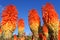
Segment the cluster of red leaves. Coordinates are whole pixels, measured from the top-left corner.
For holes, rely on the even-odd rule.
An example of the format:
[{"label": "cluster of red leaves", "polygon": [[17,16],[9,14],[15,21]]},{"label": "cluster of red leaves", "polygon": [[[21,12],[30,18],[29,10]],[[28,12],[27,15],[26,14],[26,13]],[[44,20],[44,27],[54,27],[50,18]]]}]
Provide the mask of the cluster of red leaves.
[{"label": "cluster of red leaves", "polygon": [[48,29],[46,25],[44,24],[42,28],[42,30],[44,34],[44,36],[41,32],[39,35],[39,38],[43,40],[47,40],[47,37],[46,37],[48,34]]},{"label": "cluster of red leaves", "polygon": [[[31,32],[32,30],[33,35],[37,35],[40,27],[40,18],[38,14],[37,10],[33,9],[31,11],[30,9],[28,16],[28,21],[30,26]],[[34,36],[32,39],[33,40],[35,40]]]},{"label": "cluster of red leaves", "polygon": [[60,23],[59,21],[59,25],[58,30],[59,28],[58,33],[58,40],[60,40]]},{"label": "cluster of red leaves", "polygon": [[60,22],[59,20],[59,25],[58,29],[60,30]]},{"label": "cluster of red leaves", "polygon": [[22,18],[18,20],[18,31],[19,35],[22,35],[24,32],[24,20]]},{"label": "cluster of red leaves", "polygon": [[21,28],[19,29],[24,28],[24,20],[22,18],[18,20],[18,28]]},{"label": "cluster of red leaves", "polygon": [[40,26],[40,18],[38,14],[37,10],[33,9],[29,11],[28,18],[29,25],[32,32],[36,34],[37,33]]},{"label": "cluster of red leaves", "polygon": [[33,23],[38,23],[39,25],[40,21],[40,20],[37,10],[33,9],[29,11],[28,20],[30,25]]},{"label": "cluster of red leaves", "polygon": [[[43,17],[42,15],[44,23],[47,24],[47,28],[48,27],[55,32],[59,31],[58,30],[59,22],[58,15],[54,8],[52,4],[48,3],[46,3],[46,5],[42,7],[42,13]],[[50,39],[52,40],[53,38],[52,34]],[[57,34],[56,33],[56,35],[57,35]]]},{"label": "cluster of red leaves", "polygon": [[6,22],[10,21],[12,25],[13,24],[16,23],[18,16],[18,12],[15,6],[13,5],[9,5],[7,6],[6,6],[4,10],[2,12],[2,24],[3,26]]},{"label": "cluster of red leaves", "polygon": [[42,7],[42,12],[44,24],[45,23],[49,25],[53,25],[53,27],[57,27],[59,25],[58,20],[58,15],[55,10],[52,4],[48,3],[46,5]]}]

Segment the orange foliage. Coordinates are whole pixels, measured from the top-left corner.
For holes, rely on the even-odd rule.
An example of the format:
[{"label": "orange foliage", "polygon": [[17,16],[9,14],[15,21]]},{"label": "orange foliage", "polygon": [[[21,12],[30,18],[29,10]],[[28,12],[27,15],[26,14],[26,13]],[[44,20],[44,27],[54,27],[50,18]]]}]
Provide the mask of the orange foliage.
[{"label": "orange foliage", "polygon": [[60,29],[58,32],[58,40],[60,40]]},{"label": "orange foliage", "polygon": [[14,35],[14,40],[18,40],[17,35]]},{"label": "orange foliage", "polygon": [[48,33],[48,29],[46,25],[44,24],[42,28],[42,30],[44,34],[44,36],[41,32],[39,35],[39,38],[43,40],[47,40]]},{"label": "orange foliage", "polygon": [[0,38],[2,35],[2,31],[0,27]]},{"label": "orange foliage", "polygon": [[2,24],[3,26],[6,22],[10,21],[12,25],[13,24],[16,23],[18,15],[18,12],[15,6],[13,5],[9,5],[7,6],[6,6],[4,10],[2,12]]},{"label": "orange foliage", "polygon": [[23,19],[19,19],[18,22],[18,28],[21,28],[19,27],[24,28],[24,20]]},{"label": "orange foliage", "polygon": [[46,25],[47,24],[44,24],[42,30],[44,34],[43,36],[43,40],[47,40],[48,34],[48,29]]},{"label": "orange foliage", "polygon": [[43,28],[44,29],[42,29],[44,33],[48,33],[48,29],[46,25],[44,23]]},{"label": "orange foliage", "polygon": [[33,9],[29,11],[28,19],[29,23],[30,24],[34,23],[38,23],[39,25],[40,21],[40,20],[37,10]]},{"label": "orange foliage", "polygon": [[46,5],[42,7],[42,14],[43,12],[42,16],[43,14],[43,19],[44,23],[45,23],[51,27],[51,26],[54,27],[58,27],[59,23],[58,19],[58,15],[54,8],[52,4],[48,3]]},{"label": "orange foliage", "polygon": [[31,11],[30,9],[28,16],[28,20],[31,30],[36,32],[37,30],[38,32],[38,28],[40,27],[40,18],[38,14],[37,10],[33,9]]},{"label": "orange foliage", "polygon": [[[6,6],[4,10],[2,12],[2,22],[1,22],[3,27],[1,28],[5,30],[7,30],[5,29],[10,30],[8,29],[13,30],[16,28],[16,23],[18,16],[18,12],[15,6],[13,5],[9,5],[7,6]],[[11,28],[12,28],[13,29],[11,29]]]},{"label": "orange foliage", "polygon": [[58,33],[58,40],[60,40],[60,23],[59,21],[59,25],[58,30],[59,28]]},{"label": "orange foliage", "polygon": [[2,30],[0,28],[0,34],[2,34]]},{"label": "orange foliage", "polygon": [[18,33],[20,33],[22,35],[24,31],[24,20],[22,18],[18,20]]},{"label": "orange foliage", "polygon": [[60,30],[60,22],[59,20],[59,25],[58,29]]}]

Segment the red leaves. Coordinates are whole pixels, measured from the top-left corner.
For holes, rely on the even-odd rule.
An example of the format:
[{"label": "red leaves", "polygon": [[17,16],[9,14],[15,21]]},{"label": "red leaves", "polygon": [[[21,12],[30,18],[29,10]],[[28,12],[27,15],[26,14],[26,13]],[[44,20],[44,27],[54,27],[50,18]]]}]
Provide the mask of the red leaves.
[{"label": "red leaves", "polygon": [[2,27],[1,28],[3,32],[3,38],[6,39],[13,37],[12,36],[13,31],[16,29],[16,24],[18,16],[18,12],[15,6],[13,5],[10,5],[6,6],[4,10],[2,12],[2,22],[1,20]]},{"label": "red leaves", "polygon": [[30,27],[33,32],[36,31],[37,33],[39,26],[40,28],[40,20],[37,10],[33,9],[31,11],[30,9],[28,16],[28,20]]},{"label": "red leaves", "polygon": [[21,28],[19,27],[24,28],[24,20],[23,19],[19,19],[18,22],[18,28]]},{"label": "red leaves", "polygon": [[47,3],[46,5],[42,7],[42,11],[43,19],[44,23],[45,23],[50,26],[57,27],[58,27],[59,24],[58,15],[55,10],[53,6],[51,5],[53,4]]},{"label": "red leaves", "polygon": [[59,21],[59,25],[58,30],[59,28],[58,33],[58,40],[60,40],[60,23]]},{"label": "red leaves", "polygon": [[60,30],[60,22],[59,20],[59,25],[58,29]]},{"label": "red leaves", "polygon": [[[52,4],[48,3],[45,6],[42,7],[43,22],[44,21],[43,29],[42,30],[44,32],[44,35],[41,33],[40,35],[39,32],[40,32],[40,18],[38,14],[37,10],[33,9],[29,11],[29,14],[28,14],[28,21],[30,26],[30,28],[33,33],[34,36],[37,34],[38,37],[38,33],[40,38],[42,38],[43,40],[46,40],[48,36],[48,28],[47,27],[49,27],[50,28],[49,31],[53,31],[51,34],[55,32],[57,34],[57,32],[58,32],[58,39],[60,40],[59,38],[60,38],[60,26],[59,25],[60,23],[59,23],[58,15],[57,12],[55,10]],[[8,38],[8,35],[11,35],[15,28],[16,28],[16,22],[18,17],[18,12],[16,8],[14,5],[9,5],[5,7],[5,9],[2,11],[2,27],[1,27],[3,31],[6,33],[4,34],[6,38]],[[18,32],[20,34],[19,36],[22,36],[21,34],[23,34],[24,33],[24,20],[23,19],[20,19],[18,20]],[[17,40],[17,36],[16,35],[14,35],[14,40]],[[53,39],[55,37],[52,35],[50,39]],[[2,32],[0,28],[0,33]],[[7,37],[6,37],[6,34],[8,34]],[[20,39],[24,39],[24,37]],[[59,29],[59,32],[57,30]],[[35,38],[32,38],[32,39],[35,39]],[[45,24],[47,24],[45,25]],[[59,28],[58,27],[59,26]],[[53,29],[51,30],[51,29]],[[36,37],[36,38],[38,38]],[[55,34],[54,34],[55,35]]]},{"label": "red leaves", "polygon": [[2,31],[0,27],[0,34],[2,34]]},{"label": "red leaves", "polygon": [[[53,36],[49,39],[53,39],[52,38],[55,40],[58,40],[57,36],[58,34],[58,29],[59,23],[58,14],[57,13],[52,5],[53,4],[47,3],[46,5],[42,7],[42,12],[44,24],[46,24],[48,28],[50,33],[49,34],[51,35],[49,36]],[[50,32],[50,31],[51,31],[52,32]]]},{"label": "red leaves", "polygon": [[48,29],[46,25],[44,23],[43,28],[44,29],[42,29],[44,33],[48,33]]},{"label": "red leaves", "polygon": [[60,29],[58,32],[58,40],[60,40]]},{"label": "red leaves", "polygon": [[[40,18],[38,14],[37,10],[33,9],[31,11],[30,9],[28,16],[28,20],[30,27],[31,30],[33,34],[33,38],[34,40],[38,40],[38,35],[37,34],[39,33],[40,27]],[[37,36],[36,37],[36,35],[37,35]],[[35,37],[34,38],[34,36],[35,36]]]},{"label": "red leaves", "polygon": [[19,34],[18,33],[19,36],[23,34],[24,32],[24,20],[22,18],[18,20],[18,32]]},{"label": "red leaves", "polygon": [[39,25],[40,21],[40,20],[37,10],[33,9],[29,11],[28,19],[29,23],[30,24],[34,23],[38,23]]},{"label": "red leaves", "polygon": [[2,13],[2,25],[6,23],[7,21],[11,21],[11,23],[15,23],[17,20],[18,16],[18,12],[15,6],[13,5],[10,5],[6,6]]}]

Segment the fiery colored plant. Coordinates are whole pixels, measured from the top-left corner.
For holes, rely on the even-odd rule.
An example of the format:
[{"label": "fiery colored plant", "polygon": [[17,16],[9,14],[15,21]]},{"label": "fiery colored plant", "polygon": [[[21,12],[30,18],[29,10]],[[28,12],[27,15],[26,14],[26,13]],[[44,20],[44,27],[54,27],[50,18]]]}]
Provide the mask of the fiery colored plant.
[{"label": "fiery colored plant", "polygon": [[58,33],[58,29],[59,23],[58,15],[54,8],[52,4],[48,3],[46,3],[46,5],[42,7],[42,11],[43,19],[44,23],[46,24],[48,28],[50,33],[52,33],[49,35],[53,35],[53,39],[55,40],[59,39],[57,37]]},{"label": "fiery colored plant", "polygon": [[47,40],[46,36],[44,35],[43,34],[43,39],[41,40]]},{"label": "fiery colored plant", "polygon": [[58,30],[59,28],[58,33],[58,40],[60,40],[60,22],[59,20],[59,25]]},{"label": "fiery colored plant", "polygon": [[34,36],[32,37],[37,37],[33,39],[36,40],[37,40],[38,35],[40,28],[40,20],[37,10],[33,9],[29,11],[28,18],[29,25],[32,32]]},{"label": "fiery colored plant", "polygon": [[58,29],[60,30],[60,22],[59,20],[59,25]]},{"label": "fiery colored plant", "polygon": [[43,33],[46,38],[46,40],[48,40],[48,35],[49,37],[48,33],[48,29],[46,25],[44,24],[42,28]]},{"label": "fiery colored plant", "polygon": [[14,36],[14,40],[18,40],[16,33]]},{"label": "fiery colored plant", "polygon": [[2,35],[2,31],[0,27],[0,38]]},{"label": "fiery colored plant", "polygon": [[24,20],[22,18],[18,20],[18,34],[20,38],[20,40],[23,36],[24,32]]},{"label": "fiery colored plant", "polygon": [[42,34],[44,33],[39,33],[39,36],[40,40],[47,40],[47,39],[45,35]]},{"label": "fiery colored plant", "polygon": [[6,6],[4,10],[2,12],[2,23],[1,21],[2,27],[1,26],[3,33],[4,40],[5,39],[7,39],[12,37],[12,34],[16,27],[16,23],[18,15],[18,12],[15,6],[13,5],[10,5]]},{"label": "fiery colored plant", "polygon": [[2,37],[2,33],[1,24],[0,22],[0,39]]}]

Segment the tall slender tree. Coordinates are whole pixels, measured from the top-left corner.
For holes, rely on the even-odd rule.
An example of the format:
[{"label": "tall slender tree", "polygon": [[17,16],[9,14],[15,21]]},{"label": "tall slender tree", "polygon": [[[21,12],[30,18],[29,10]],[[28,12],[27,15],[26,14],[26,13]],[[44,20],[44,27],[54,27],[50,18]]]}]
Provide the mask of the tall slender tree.
[{"label": "tall slender tree", "polygon": [[44,23],[47,25],[49,32],[50,36],[51,34],[50,38],[54,38],[51,40],[58,40],[57,36],[58,38],[58,30],[59,22],[58,15],[54,8],[52,4],[48,3],[46,3],[46,5],[42,7],[42,11],[43,19]]}]

